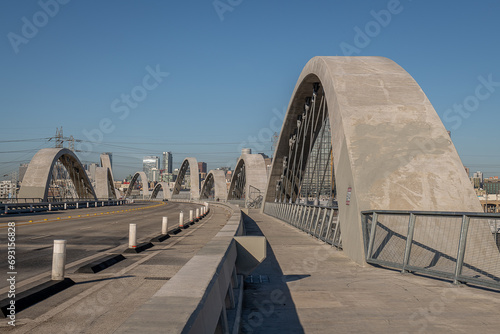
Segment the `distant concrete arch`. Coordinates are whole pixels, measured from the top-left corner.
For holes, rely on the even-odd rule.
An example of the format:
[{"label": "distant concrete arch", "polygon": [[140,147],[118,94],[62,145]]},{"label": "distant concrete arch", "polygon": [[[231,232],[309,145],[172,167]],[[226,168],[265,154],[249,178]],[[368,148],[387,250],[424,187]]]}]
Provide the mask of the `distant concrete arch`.
[{"label": "distant concrete arch", "polygon": [[67,170],[71,180],[74,184],[77,196],[82,199],[96,199],[95,192],[85,171],[79,159],[71,150],[64,148],[46,148],[38,151],[32,159],[25,173],[19,193],[19,198],[39,198],[44,201],[48,201],[48,191],[52,176],[52,169],[59,160]]},{"label": "distant concrete arch", "polygon": [[198,200],[200,197],[200,184],[198,163],[196,158],[191,157],[187,157],[183,162],[180,169],[179,168],[179,173],[176,180],[173,191],[172,196],[179,194],[180,190],[188,169],[189,167],[190,173],[190,200]]},{"label": "distant concrete arch", "polygon": [[131,194],[134,186],[137,181],[138,178],[141,177],[141,180],[143,192],[143,197],[145,198],[146,196],[149,197],[149,184],[148,179],[144,171],[139,171],[134,174],[134,175],[132,179],[126,192],[125,197],[129,197]]},{"label": "distant concrete arch", "polygon": [[[324,99],[323,107],[327,109],[331,139],[333,162],[339,210],[339,217],[344,252],[358,263],[364,263],[364,253],[360,211],[377,209],[386,210],[481,211],[481,206],[465,173],[462,163],[448,134],[435,110],[420,87],[406,71],[390,59],[379,57],[314,57],[307,63],[299,77],[291,98],[277,144],[264,202],[279,202],[278,191],[285,192],[285,201],[294,203],[300,191],[297,187],[280,187],[289,152],[304,115],[310,116],[307,104],[316,88],[321,87],[317,97]],[[300,174],[288,173],[284,176],[290,185],[300,183]]]},{"label": "distant concrete arch", "polygon": [[267,174],[265,161],[262,155],[258,154],[242,154],[237,163],[231,181],[230,187],[228,193],[228,200],[236,200],[245,199],[248,203],[248,200],[255,200],[259,196],[263,196],[267,187]]},{"label": "distant concrete arch", "polygon": [[96,167],[95,186],[96,184],[95,190],[97,198],[105,199],[110,198],[116,199],[117,197],[116,192],[113,181],[111,171],[109,168],[103,167]]},{"label": "distant concrete arch", "polygon": [[218,199],[222,201],[227,201],[227,190],[225,172],[222,170],[210,170],[205,180],[200,193],[200,199],[212,199],[212,191],[214,192],[213,199]]},{"label": "distant concrete arch", "polygon": [[163,199],[164,199],[168,200],[172,198],[172,191],[167,182],[159,182],[155,187],[152,192],[151,197],[151,199],[155,199],[160,191],[161,189],[163,192]]}]

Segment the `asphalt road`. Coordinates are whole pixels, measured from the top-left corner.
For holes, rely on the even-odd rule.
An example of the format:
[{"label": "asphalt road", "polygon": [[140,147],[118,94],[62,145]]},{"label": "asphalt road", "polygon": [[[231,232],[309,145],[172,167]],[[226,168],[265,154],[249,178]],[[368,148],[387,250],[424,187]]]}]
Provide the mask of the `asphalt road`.
[{"label": "asphalt road", "polygon": [[[168,217],[169,229],[177,225],[179,220],[179,213],[182,209],[186,220],[189,216],[189,210],[201,206],[187,203],[157,202],[141,202],[127,205],[51,212],[26,215],[4,215],[0,217],[0,273],[2,278],[9,273],[7,248],[8,238],[8,222],[15,222],[15,266],[17,287],[30,286],[25,281],[38,275],[43,274],[50,275],[52,262],[53,242],[56,238],[67,240],[67,266],[77,261],[98,255],[111,249],[124,250],[128,247],[128,232],[130,223],[137,223],[137,235],[138,243],[149,241],[153,237],[161,233],[162,216]],[[0,283],[0,291],[4,291],[8,284],[5,278]]]},{"label": "asphalt road", "polygon": [[[125,259],[97,273],[81,273],[76,270],[81,266],[104,256],[123,253],[128,245],[128,225],[131,221],[137,224],[139,239],[146,241],[160,233],[162,216],[167,216],[173,228],[178,222],[178,213],[182,209],[188,218],[190,208],[196,208],[195,204],[170,202],[166,204],[147,208],[158,203],[138,205],[116,208],[114,213],[103,214],[93,211],[91,217],[85,216],[91,212],[82,211],[84,217],[74,218],[67,220],[47,223],[34,219],[30,224],[25,218],[17,221],[22,239],[35,235],[32,229],[36,227],[39,238],[34,240],[41,243],[28,249],[24,242],[20,247],[20,260],[24,266],[24,258],[35,253],[45,252],[51,259],[51,249],[32,252],[35,247],[42,248],[50,245],[54,236],[67,238],[71,248],[71,257],[66,266],[66,277],[74,281],[74,285],[24,310],[17,310],[15,326],[9,325],[9,317],[0,322],[0,333],[32,333],[36,334],[63,333],[115,333],[122,323],[153,296],[172,277],[210,240],[214,237],[227,222],[231,213],[224,207],[212,205],[209,214],[201,220],[162,242],[155,242],[153,247],[139,253],[124,253]],[[21,268],[18,272],[30,277],[17,285],[18,290],[22,291],[50,280],[50,269],[35,263],[44,257],[25,261],[35,268]],[[1,295],[6,297],[8,288],[0,289]],[[0,229],[0,233],[5,234],[5,229]],[[121,210],[134,210],[115,213]],[[7,224],[3,219],[0,225]],[[57,220],[55,214],[51,220]]]}]

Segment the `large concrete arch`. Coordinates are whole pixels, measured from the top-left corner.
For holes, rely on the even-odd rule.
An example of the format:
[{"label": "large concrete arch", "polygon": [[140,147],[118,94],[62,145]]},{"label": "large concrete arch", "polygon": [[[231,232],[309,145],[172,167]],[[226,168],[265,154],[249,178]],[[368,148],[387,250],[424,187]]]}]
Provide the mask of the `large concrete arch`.
[{"label": "large concrete arch", "polygon": [[[347,255],[359,263],[364,263],[364,255],[360,211],[373,209],[394,210],[463,211],[481,211],[481,206],[465,173],[462,163],[446,130],[433,107],[420,87],[406,71],[390,59],[379,57],[315,57],[308,62],[299,77],[291,98],[274,157],[265,198],[265,202],[274,202],[283,164],[289,145],[289,139],[297,127],[297,119],[304,109],[304,101],[311,93],[313,84],[318,82],[324,92],[330,123],[334,170],[339,208],[339,218],[342,235],[343,248]],[[350,202],[345,200],[350,189]]]},{"label": "large concrete arch", "polygon": [[113,181],[111,171],[108,167],[97,167],[96,170],[95,190],[97,198],[102,199],[110,199],[108,198],[116,199],[117,197],[116,192]]},{"label": "large concrete arch", "polygon": [[113,183],[114,181],[112,169],[110,156],[108,154],[104,153],[103,152],[100,156],[100,161],[101,167],[107,168],[109,170],[111,177],[110,179]]},{"label": "large concrete arch", "polygon": [[66,169],[75,187],[76,192],[79,198],[84,199],[95,199],[96,195],[88,177],[79,159],[71,150],[64,148],[46,148],[38,151],[32,159],[25,174],[19,194],[18,198],[39,198],[44,201],[48,201],[48,191],[52,175],[52,170],[56,162],[60,161]]},{"label": "large concrete arch", "polygon": [[145,198],[146,196],[149,197],[149,184],[148,179],[144,171],[139,171],[134,174],[134,175],[132,179],[126,192],[125,197],[129,197],[130,196],[133,189],[133,187],[137,181],[138,178],[141,177],[141,181],[143,190],[143,197]]},{"label": "large concrete arch", "polygon": [[163,199],[164,199],[168,200],[172,198],[172,191],[167,182],[159,182],[155,187],[152,192],[151,197],[151,199],[155,199],[160,191],[161,189],[163,192]]},{"label": "large concrete arch", "polygon": [[200,193],[200,199],[210,199],[212,190],[214,191],[214,198],[223,201],[227,201],[227,190],[225,172],[222,170],[210,170],[205,180]]},{"label": "large concrete arch", "polygon": [[258,154],[242,154],[238,160],[235,170],[232,177],[230,187],[228,193],[228,200],[236,200],[248,197],[251,193],[251,189],[257,189],[263,196],[267,187],[267,174],[265,161],[262,155]]},{"label": "large concrete arch", "polygon": [[198,163],[196,158],[191,157],[187,157],[183,162],[179,171],[174,187],[172,197],[180,193],[182,182],[183,182],[187,172],[188,167],[190,171],[190,200],[198,200],[200,196],[200,184]]}]

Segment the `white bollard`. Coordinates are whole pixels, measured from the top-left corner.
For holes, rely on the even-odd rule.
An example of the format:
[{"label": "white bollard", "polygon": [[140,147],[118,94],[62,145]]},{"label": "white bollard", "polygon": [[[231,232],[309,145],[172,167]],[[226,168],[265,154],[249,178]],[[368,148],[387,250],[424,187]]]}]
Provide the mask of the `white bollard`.
[{"label": "white bollard", "polygon": [[65,269],[66,255],[66,240],[54,240],[53,254],[52,271],[52,280],[64,280]]},{"label": "white bollard", "polygon": [[104,207],[104,200],[102,203],[102,207]]},{"label": "white bollard", "polygon": [[136,248],[137,244],[136,225],[137,224],[130,224],[129,227],[129,248]]},{"label": "white bollard", "polygon": [[98,205],[96,201],[95,203],[95,207],[99,206]]},{"label": "white bollard", "polygon": [[189,222],[194,222],[193,217],[193,210],[190,210],[189,215]]},{"label": "white bollard", "polygon": [[162,235],[166,235],[168,232],[168,217],[163,217],[162,222],[162,231],[161,233]]},{"label": "white bollard", "polygon": [[48,207],[48,211],[51,211],[52,207],[51,203],[49,203]]},{"label": "white bollard", "polygon": [[64,203],[64,210],[68,209],[67,208],[67,203]]},{"label": "white bollard", "polygon": [[89,208],[89,202],[87,202],[87,208]]},{"label": "white bollard", "polygon": [[76,209],[80,208],[79,207],[79,203],[77,201],[76,205]]},{"label": "white bollard", "polygon": [[198,219],[200,219],[200,212],[198,207],[196,210],[196,219],[200,220]]},{"label": "white bollard", "polygon": [[184,227],[184,216],[183,211],[180,211],[179,218],[179,227],[182,228]]}]

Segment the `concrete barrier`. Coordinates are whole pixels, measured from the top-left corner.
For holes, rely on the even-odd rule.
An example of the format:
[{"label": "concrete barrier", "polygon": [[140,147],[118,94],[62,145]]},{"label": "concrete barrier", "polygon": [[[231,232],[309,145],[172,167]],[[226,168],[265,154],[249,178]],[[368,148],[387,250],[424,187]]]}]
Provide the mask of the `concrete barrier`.
[{"label": "concrete barrier", "polygon": [[[227,312],[242,303],[236,303],[234,289],[242,289],[242,277],[238,275],[237,262],[238,248],[243,246],[241,240],[236,241],[234,237],[243,238],[244,231],[243,218],[238,207],[225,204],[210,204],[214,206],[221,207],[232,212],[230,218],[214,238],[210,241],[167,282],[154,294],[152,298],[136,310],[121,326],[117,331],[121,333],[156,332],[161,331],[175,333],[215,333],[218,328],[224,333],[238,333],[239,327],[238,316],[232,317],[236,320],[232,324],[228,323]],[[247,237],[251,238],[265,238],[263,237]]]}]

